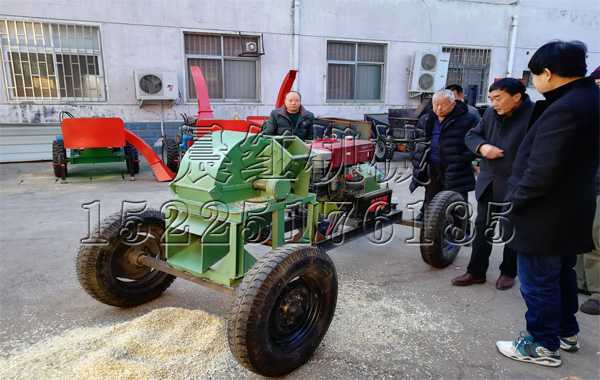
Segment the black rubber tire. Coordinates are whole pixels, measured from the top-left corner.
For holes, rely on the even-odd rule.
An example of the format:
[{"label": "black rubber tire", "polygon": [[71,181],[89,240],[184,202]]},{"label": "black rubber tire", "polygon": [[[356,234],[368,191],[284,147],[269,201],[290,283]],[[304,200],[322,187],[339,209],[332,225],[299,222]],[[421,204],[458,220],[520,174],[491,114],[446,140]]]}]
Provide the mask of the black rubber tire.
[{"label": "black rubber tire", "polygon": [[386,146],[385,154],[384,159],[386,161],[390,161],[393,159],[394,155],[396,149],[395,144],[391,143],[387,143]]},{"label": "black rubber tire", "polygon": [[446,229],[452,221],[451,211],[453,207],[459,204],[464,204],[464,199],[459,193],[452,191],[443,191],[435,195],[425,210],[423,227],[421,228],[420,237],[421,243],[420,248],[422,259],[428,264],[436,268],[444,268],[450,265],[455,259],[460,249],[461,244],[453,244],[450,248],[445,238],[447,237]]},{"label": "black rubber tire", "polygon": [[127,143],[124,148],[124,152],[126,159],[127,172],[132,176],[139,173],[140,169],[139,160],[139,155],[137,149],[131,144]]},{"label": "black rubber tire", "polygon": [[53,169],[55,177],[63,179],[67,178],[67,160],[66,151],[63,141],[54,140],[52,145],[52,149]]},{"label": "black rubber tire", "polygon": [[[131,249],[139,248],[151,253],[150,249],[154,248],[154,257],[164,258],[164,245],[159,244],[165,229],[164,217],[160,211],[154,210],[147,210],[140,214],[132,215],[123,220],[119,212],[105,219],[101,226],[99,231],[95,231],[94,236],[97,244],[86,243],[81,245],[76,260],[76,270],[79,283],[86,292],[95,299],[105,304],[120,307],[133,307],[150,301],[160,296],[171,284],[175,280],[174,276],[142,266],[133,266],[135,275],[130,277],[128,281],[124,281],[118,276],[119,264],[119,259]],[[143,242],[136,244],[126,244],[123,232],[128,232],[132,226],[136,226],[136,238],[147,237]],[[104,240],[108,244],[101,244]],[[126,263],[131,267],[132,263]]]},{"label": "black rubber tire", "polygon": [[[281,376],[291,372],[308,361],[322,340],[328,329],[335,311],[338,287],[335,266],[327,254],[319,248],[306,245],[290,244],[273,250],[260,258],[245,276],[237,291],[227,326],[227,333],[230,350],[237,361],[247,369],[264,376]],[[301,309],[300,329],[291,328],[289,334],[283,337],[275,333],[282,320],[278,318],[289,310],[291,314]],[[298,292],[310,288],[307,299],[312,299],[311,305],[302,304],[308,308],[286,303],[291,294],[297,296]]]},{"label": "black rubber tire", "polygon": [[385,141],[385,140],[378,138],[375,143],[375,149],[374,153],[375,159],[378,162],[382,162],[386,160],[386,155],[387,145]]},{"label": "black rubber tire", "polygon": [[164,140],[164,145],[166,152],[166,163],[168,168],[175,173],[178,171],[180,160],[180,151],[179,146],[175,140],[166,138]]}]

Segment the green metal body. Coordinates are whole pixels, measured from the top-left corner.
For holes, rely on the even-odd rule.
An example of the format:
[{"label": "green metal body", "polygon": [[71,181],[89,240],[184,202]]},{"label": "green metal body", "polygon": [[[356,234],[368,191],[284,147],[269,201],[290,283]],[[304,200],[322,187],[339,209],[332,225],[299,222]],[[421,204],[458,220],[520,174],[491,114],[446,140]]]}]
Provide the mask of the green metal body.
[{"label": "green metal body", "polygon": [[315,195],[308,192],[310,177],[310,150],[302,141],[294,137],[271,138],[234,131],[223,131],[219,133],[209,133],[197,140],[182,159],[177,177],[170,185],[175,195],[167,213],[166,255],[168,264],[175,268],[228,287],[238,282],[256,261],[244,247],[249,236],[258,228],[271,229],[271,243],[274,248],[285,243],[285,211],[288,206],[307,205],[309,222],[304,230],[303,241],[309,242],[313,235]]},{"label": "green metal body", "polygon": [[[197,140],[182,158],[177,176],[170,186],[175,196],[165,210],[167,231],[166,235],[166,260],[171,267],[224,286],[231,287],[241,280],[254,263],[256,259],[244,248],[250,237],[262,229],[270,230],[270,244],[274,248],[285,244],[286,223],[285,214],[287,208],[301,206],[305,211],[304,224],[294,238],[294,242],[315,243],[316,230],[320,217],[342,208],[336,200],[317,196],[309,191],[312,172],[311,148],[295,137],[268,137],[241,132],[225,130],[206,134]],[[364,178],[363,194],[379,191],[379,172],[370,164],[359,164],[352,168]]]},{"label": "green metal body", "polygon": [[71,149],[68,161],[71,164],[90,164],[101,163],[124,162],[126,157],[122,149],[115,150],[107,148],[88,148],[80,150]]}]

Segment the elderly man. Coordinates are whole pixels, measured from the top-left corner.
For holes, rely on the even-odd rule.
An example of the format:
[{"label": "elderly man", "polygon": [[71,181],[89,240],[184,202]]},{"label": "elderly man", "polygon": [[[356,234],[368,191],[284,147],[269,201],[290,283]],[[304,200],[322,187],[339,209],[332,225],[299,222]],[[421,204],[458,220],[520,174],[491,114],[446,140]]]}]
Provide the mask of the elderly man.
[{"label": "elderly man", "polygon": [[294,135],[303,140],[313,140],[313,129],[314,115],[305,109],[301,104],[301,94],[296,91],[292,91],[286,94],[285,99],[284,106],[272,111],[270,117],[266,122],[263,131],[263,135]]},{"label": "elderly man", "polygon": [[[486,274],[492,249],[492,236],[485,231],[494,228],[494,213],[502,213],[502,209],[493,205],[502,203],[506,195],[507,181],[511,174],[512,164],[518,148],[525,135],[534,104],[526,94],[526,88],[519,80],[512,78],[503,78],[490,85],[489,96],[492,106],[488,108],[479,124],[467,133],[465,142],[469,149],[481,158],[481,170],[476,183],[475,194],[478,204],[476,222],[476,234],[473,242],[471,258],[466,273],[453,279],[452,284],[456,286],[466,286],[486,282]],[[512,288],[517,272],[516,253],[505,244],[502,263],[500,267],[500,276],[496,282],[496,288],[500,290]],[[510,237],[512,230],[507,224],[501,224],[502,240],[506,242]]]},{"label": "elderly man", "polygon": [[531,72],[534,86],[546,99],[536,103],[527,133],[515,157],[506,200],[511,202],[510,220],[515,228],[514,238],[508,243],[517,253],[518,275],[527,309],[525,316],[527,332],[521,334],[515,341],[498,341],[496,345],[500,353],[512,359],[556,368],[562,364],[559,348],[568,351],[577,351],[579,347],[577,336],[579,328],[575,315],[578,309],[577,281],[574,269],[577,255],[593,250],[592,228],[596,205],[595,176],[598,168],[600,137],[598,125],[600,97],[598,89],[593,79],[584,77],[586,73],[586,46],[580,42],[553,41],[542,46],[533,55],[528,65]]},{"label": "elderly man", "polygon": [[[474,156],[465,145],[464,139],[467,132],[477,124],[478,119],[469,113],[466,104],[455,100],[453,93],[449,90],[441,90],[434,94],[432,101],[432,110],[420,117],[417,127],[423,129],[430,149],[416,151],[413,155],[414,170],[410,190],[414,191],[419,185],[426,185],[424,207],[430,202],[437,193],[443,190],[452,190],[461,194],[466,201],[468,201],[467,193],[474,189],[475,181],[471,165],[471,161]],[[423,212],[421,212],[416,220],[423,220]],[[425,163],[425,168],[421,164]]]}]

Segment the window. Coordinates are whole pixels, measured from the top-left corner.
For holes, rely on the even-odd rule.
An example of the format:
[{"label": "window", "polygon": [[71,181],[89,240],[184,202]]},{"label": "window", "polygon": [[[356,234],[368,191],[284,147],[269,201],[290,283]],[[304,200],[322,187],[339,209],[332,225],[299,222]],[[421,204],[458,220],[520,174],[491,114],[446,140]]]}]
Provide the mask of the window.
[{"label": "window", "polygon": [[208,89],[209,97],[213,99],[242,100],[258,101],[258,81],[259,57],[242,56],[244,48],[249,42],[254,42],[258,46],[258,37],[252,36],[218,35],[214,35],[191,33],[184,33],[184,39],[187,68],[188,100],[196,99],[195,89],[190,71],[190,66],[199,66],[203,72]]},{"label": "window", "polygon": [[0,20],[0,46],[4,64],[5,81],[10,99],[21,100],[62,100],[101,101],[105,100],[104,79],[101,56],[100,34],[98,26],[66,24],[13,20]]},{"label": "window", "polygon": [[385,45],[378,44],[335,42],[327,42],[327,49],[328,70],[327,77],[327,101],[334,101],[342,100],[349,101],[382,101],[383,74],[385,58]]},{"label": "window", "polygon": [[460,84],[463,88],[465,92],[465,96],[468,97],[471,86],[477,86],[476,90],[477,94],[477,103],[485,103],[487,99],[487,90],[489,83],[490,58],[491,52],[489,49],[472,49],[453,47],[444,47],[442,52],[450,52],[450,58],[446,85],[453,84]]}]

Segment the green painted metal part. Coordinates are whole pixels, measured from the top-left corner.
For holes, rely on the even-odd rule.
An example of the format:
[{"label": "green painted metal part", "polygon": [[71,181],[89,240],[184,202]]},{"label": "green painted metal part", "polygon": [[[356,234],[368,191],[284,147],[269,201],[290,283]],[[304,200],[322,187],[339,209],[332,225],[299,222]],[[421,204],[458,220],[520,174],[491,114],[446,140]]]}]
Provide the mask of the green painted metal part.
[{"label": "green painted metal part", "polygon": [[[305,210],[305,221],[299,230],[300,235],[294,237],[295,242],[314,244],[316,237],[316,228],[321,218],[334,211],[342,210],[345,206],[326,197],[317,199],[314,193],[309,192],[312,170],[312,159],[310,147],[294,136],[271,137],[243,132],[222,130],[207,133],[197,139],[183,157],[175,180],[170,185],[175,197],[164,209],[166,217],[166,260],[171,267],[230,288],[241,280],[256,260],[245,248],[250,238],[262,230],[269,230],[271,246],[275,248],[286,243],[286,208],[300,208]],[[372,166],[366,163],[352,167],[364,178],[363,193],[367,194],[379,190],[381,174]]]},{"label": "green painted metal part", "polygon": [[238,282],[254,263],[255,259],[244,247],[254,228],[267,228],[271,230],[271,245],[275,248],[285,243],[285,209],[290,206],[307,205],[309,222],[303,233],[303,241],[310,241],[314,233],[314,215],[315,195],[308,192],[311,171],[310,162],[310,149],[297,137],[272,138],[236,131],[220,131],[206,134],[195,141],[183,158],[176,179],[170,184],[175,196],[165,211],[167,228],[166,239],[166,249],[167,263],[172,267],[229,287]]},{"label": "green painted metal part", "polygon": [[88,149],[76,150],[70,150],[70,155],[67,161],[71,164],[90,164],[101,163],[124,162],[126,159],[122,149],[114,150],[107,148],[86,148]]}]

